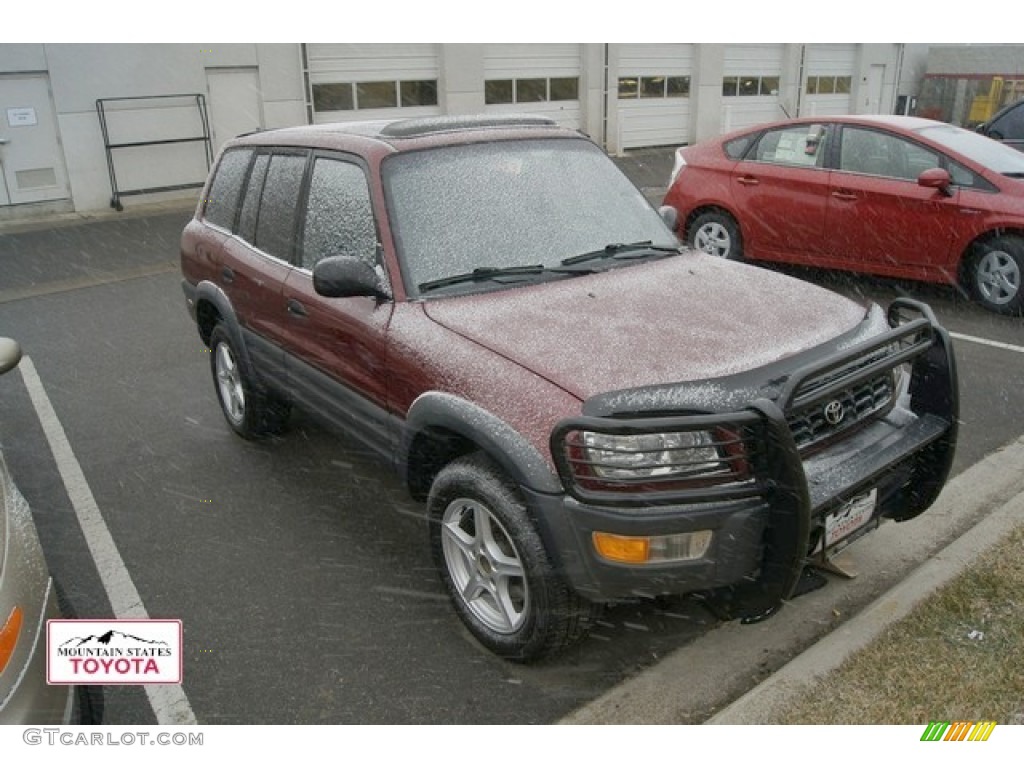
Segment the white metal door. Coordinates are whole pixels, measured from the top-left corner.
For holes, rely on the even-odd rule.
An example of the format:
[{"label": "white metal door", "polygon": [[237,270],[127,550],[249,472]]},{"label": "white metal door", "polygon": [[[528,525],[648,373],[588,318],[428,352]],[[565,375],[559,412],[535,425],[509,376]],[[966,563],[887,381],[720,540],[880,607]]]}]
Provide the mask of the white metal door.
[{"label": "white metal door", "polygon": [[263,128],[262,101],[258,71],[254,68],[233,68],[227,69],[211,68],[206,70],[207,83],[209,96],[208,107],[215,152],[227,141],[238,135]]},{"label": "white metal door", "polygon": [[0,166],[2,170],[2,182],[0,186],[0,205],[10,205],[58,200],[69,196],[66,170],[58,137],[55,113],[52,103],[47,75],[0,76]]},{"label": "white metal door", "polygon": [[882,110],[885,69],[885,65],[881,64],[871,64],[868,74],[867,92],[864,99],[865,112],[869,114],[883,114],[891,110]]}]

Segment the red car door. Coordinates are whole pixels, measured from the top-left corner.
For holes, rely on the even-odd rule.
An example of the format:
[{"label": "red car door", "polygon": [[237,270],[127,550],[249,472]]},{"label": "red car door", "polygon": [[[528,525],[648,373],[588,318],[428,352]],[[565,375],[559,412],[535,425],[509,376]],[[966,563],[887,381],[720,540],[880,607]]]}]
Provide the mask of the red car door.
[{"label": "red car door", "polygon": [[828,266],[907,277],[923,277],[934,270],[951,269],[950,280],[956,279],[954,246],[957,228],[961,221],[959,190],[951,186],[948,194],[938,189],[918,185],[920,172],[941,166],[943,157],[926,146],[889,132],[871,128],[844,126],[840,138],[839,167],[831,176],[826,223],[828,232],[827,249]]},{"label": "red car door", "polygon": [[388,418],[387,331],[394,303],[373,297],[328,298],[315,293],[311,270],[321,258],[342,255],[361,259],[378,268],[376,230],[365,173],[359,164],[327,155],[314,157],[296,267],[285,283],[282,299],[287,315],[286,363],[292,392],[306,404],[376,447],[387,443]]},{"label": "red car door", "polygon": [[806,263],[822,250],[825,231],[825,216],[830,173],[824,164],[825,126],[801,124],[768,131],[761,137],[748,159],[738,162],[732,170],[731,193],[739,212],[745,253],[750,258]]}]

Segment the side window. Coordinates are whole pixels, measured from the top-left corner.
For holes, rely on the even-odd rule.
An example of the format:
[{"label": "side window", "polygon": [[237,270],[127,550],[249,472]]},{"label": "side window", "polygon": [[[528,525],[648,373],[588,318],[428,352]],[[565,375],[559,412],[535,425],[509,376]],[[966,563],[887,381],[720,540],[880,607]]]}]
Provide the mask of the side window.
[{"label": "side window", "polygon": [[274,154],[270,158],[260,203],[254,245],[267,253],[286,261],[291,261],[293,249],[298,200],[306,163],[306,155],[284,154]]},{"label": "side window", "polygon": [[328,256],[345,254],[363,260],[372,266],[376,266],[377,239],[368,186],[363,170],[356,164],[328,157],[317,157],[314,163],[310,186],[301,253],[300,266],[310,269],[320,260]]},{"label": "side window", "polygon": [[243,202],[237,230],[237,234],[249,243],[254,243],[259,203],[262,193],[270,157],[270,154],[259,154],[255,159]]},{"label": "side window", "polygon": [[840,159],[840,170],[914,181],[922,171],[941,166],[941,160],[938,154],[920,145],[881,131],[851,127],[845,127],[842,132]]},{"label": "side window", "polygon": [[781,165],[820,167],[824,166],[825,142],[825,126],[818,124],[810,124],[790,127],[766,132],[759,141],[752,158],[757,161]]},{"label": "side window", "polygon": [[235,218],[246,174],[252,154],[252,150],[232,150],[225,153],[221,158],[204,207],[204,217],[207,222],[229,230],[234,226]]}]

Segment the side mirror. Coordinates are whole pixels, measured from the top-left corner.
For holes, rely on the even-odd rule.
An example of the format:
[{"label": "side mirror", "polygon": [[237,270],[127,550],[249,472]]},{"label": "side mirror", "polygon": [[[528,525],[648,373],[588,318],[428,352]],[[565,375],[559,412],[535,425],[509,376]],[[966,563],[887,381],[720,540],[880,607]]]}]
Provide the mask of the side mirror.
[{"label": "side mirror", "polygon": [[6,373],[17,366],[21,358],[22,354],[20,346],[15,340],[8,338],[0,337],[0,374]]},{"label": "side mirror", "polygon": [[391,299],[390,295],[383,285],[380,277],[373,267],[366,262],[350,256],[333,256],[321,260],[313,268],[312,275],[314,290],[320,295],[331,298],[337,298],[361,296],[370,296],[380,299]]},{"label": "side mirror", "polygon": [[921,186],[938,190],[947,196],[951,196],[952,192],[950,189],[952,182],[950,175],[946,170],[939,168],[932,168],[922,172],[919,176],[917,182]]},{"label": "side mirror", "polygon": [[658,212],[662,220],[671,231],[675,233],[678,222],[678,212],[673,206],[664,205],[658,208]]}]

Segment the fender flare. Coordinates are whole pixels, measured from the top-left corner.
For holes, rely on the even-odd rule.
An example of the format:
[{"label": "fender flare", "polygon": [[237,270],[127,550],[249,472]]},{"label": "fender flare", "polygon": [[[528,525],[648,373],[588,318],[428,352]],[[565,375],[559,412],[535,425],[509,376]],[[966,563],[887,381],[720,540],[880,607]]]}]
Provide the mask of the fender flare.
[{"label": "fender flare", "polygon": [[486,453],[518,484],[542,493],[561,494],[564,490],[551,465],[543,456],[523,435],[501,419],[478,405],[454,395],[435,390],[419,395],[409,408],[398,448],[397,464],[407,483],[411,485],[410,458],[416,438],[432,430],[442,430],[470,441]]},{"label": "fender flare", "polygon": [[204,332],[200,319],[201,313],[199,308],[202,303],[210,303],[221,318],[220,324],[224,327],[248,371],[254,370],[248,348],[244,340],[239,321],[230,300],[226,294],[220,287],[208,280],[204,280],[199,282],[195,289],[194,296],[199,333],[205,344],[209,345],[209,332]]}]

